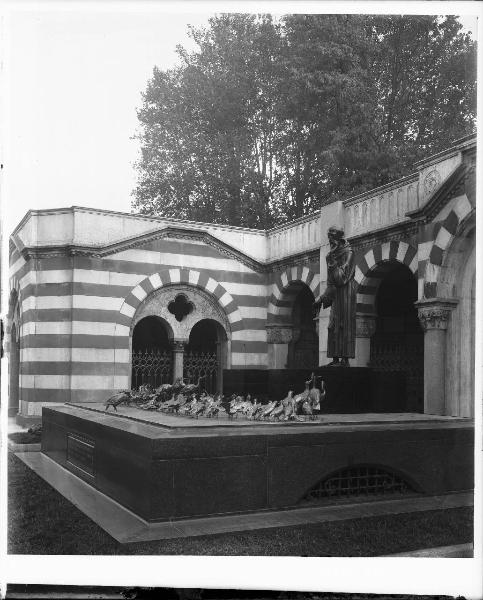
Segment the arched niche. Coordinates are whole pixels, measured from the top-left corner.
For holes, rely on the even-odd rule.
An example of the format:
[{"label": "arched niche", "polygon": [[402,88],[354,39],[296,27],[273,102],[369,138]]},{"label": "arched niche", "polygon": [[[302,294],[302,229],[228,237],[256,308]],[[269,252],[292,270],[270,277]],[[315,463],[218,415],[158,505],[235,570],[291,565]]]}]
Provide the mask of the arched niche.
[{"label": "arched niche", "polygon": [[315,368],[318,364],[319,342],[315,319],[313,313],[314,294],[310,286],[302,280],[291,280],[281,291],[280,296],[277,302],[276,311],[267,327],[268,357],[270,368],[276,369],[291,368]]},{"label": "arched niche", "polygon": [[221,393],[223,388],[223,370],[226,366],[227,358],[227,336],[226,331],[218,321],[208,318],[197,321],[190,332],[189,339],[184,351],[183,376],[189,383],[197,383],[200,377],[203,377],[202,387],[210,393]]},{"label": "arched niche", "polygon": [[417,310],[414,304],[418,298],[418,287],[416,278],[407,265],[395,260],[377,262],[370,274],[372,279],[377,280],[377,289],[374,299],[374,321],[370,344],[370,365],[375,371],[390,372],[404,372],[406,384],[406,410],[413,412],[424,412],[424,334],[419,321]]},{"label": "arched niche", "polygon": [[133,328],[132,336],[131,363],[131,389],[138,389],[142,385],[149,384],[155,387],[172,381],[172,332],[168,324],[161,317],[150,315],[139,319]]},{"label": "arched niche", "polygon": [[197,325],[207,321],[213,324],[216,332],[217,340],[216,354],[217,358],[217,392],[222,384],[222,369],[231,367],[231,329],[227,316],[214,297],[197,287],[185,284],[176,284],[164,287],[150,294],[139,306],[132,320],[130,340],[131,360],[133,356],[133,334],[137,326],[145,319],[157,319],[164,327],[169,340],[172,357],[171,371],[173,380],[187,375],[184,368],[184,357],[190,341],[190,335]]},{"label": "arched niche", "polygon": [[[190,331],[196,323],[204,319],[210,319],[215,321],[226,331],[227,340],[231,340],[231,329],[225,313],[216,300],[207,293],[193,286],[181,284],[161,288],[148,296],[139,306],[133,318],[131,328],[131,337],[134,326],[142,319],[149,316],[155,316],[163,320],[168,329],[170,339],[179,342],[188,343]],[[181,303],[186,307],[185,314],[177,313],[177,308]]]}]

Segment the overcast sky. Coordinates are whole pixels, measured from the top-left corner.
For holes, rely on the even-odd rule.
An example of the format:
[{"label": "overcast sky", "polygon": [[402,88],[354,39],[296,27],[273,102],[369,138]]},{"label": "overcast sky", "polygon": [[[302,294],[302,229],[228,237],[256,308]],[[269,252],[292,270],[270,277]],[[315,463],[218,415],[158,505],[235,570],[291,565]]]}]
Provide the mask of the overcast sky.
[{"label": "overcast sky", "polygon": [[[176,44],[188,45],[187,24],[198,26],[206,23],[211,13],[200,3],[197,12],[172,13],[160,12],[141,13],[111,10],[106,11],[13,11],[4,18],[3,63],[7,94],[4,98],[4,113],[7,117],[3,151],[7,184],[3,190],[9,204],[4,206],[5,232],[9,233],[29,208],[52,208],[71,205],[90,206],[130,212],[131,193],[136,181],[133,163],[138,157],[139,143],[132,139],[137,127],[136,109],[141,106],[141,96],[154,66],[166,68],[176,63]],[[468,16],[463,19],[464,26],[476,32],[476,19]]]}]

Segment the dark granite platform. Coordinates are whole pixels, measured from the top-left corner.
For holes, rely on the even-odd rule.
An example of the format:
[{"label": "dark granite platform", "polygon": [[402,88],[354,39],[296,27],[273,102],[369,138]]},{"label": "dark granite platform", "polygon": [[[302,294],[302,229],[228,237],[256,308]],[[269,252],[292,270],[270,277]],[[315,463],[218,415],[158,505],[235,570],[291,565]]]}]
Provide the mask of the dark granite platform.
[{"label": "dark granite platform", "polygon": [[159,414],[165,421],[153,424],[128,414],[115,415],[91,408],[64,405],[43,408],[42,452],[96,488],[149,522],[190,517],[279,509],[298,505],[309,489],[332,473],[344,467],[359,465],[375,465],[395,472],[409,483],[415,492],[432,495],[473,489],[473,423],[467,420],[409,415],[371,417],[339,415],[320,423],[281,424],[267,423],[245,425],[213,423],[201,426],[199,420],[187,419],[190,423],[172,422],[178,418]]}]

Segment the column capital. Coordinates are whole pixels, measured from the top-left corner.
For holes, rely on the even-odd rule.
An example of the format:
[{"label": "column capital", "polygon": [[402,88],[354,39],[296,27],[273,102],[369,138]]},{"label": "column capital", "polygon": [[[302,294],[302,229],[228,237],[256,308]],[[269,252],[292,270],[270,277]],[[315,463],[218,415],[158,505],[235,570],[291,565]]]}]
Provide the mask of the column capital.
[{"label": "column capital", "polygon": [[171,343],[171,347],[174,352],[178,352],[180,353],[184,352],[186,346],[188,342],[185,340],[172,340]]},{"label": "column capital", "polygon": [[373,336],[376,330],[376,315],[372,314],[356,314],[356,337],[361,338],[369,338]]},{"label": "column capital", "polygon": [[267,338],[267,342],[274,344],[286,344],[292,341],[293,337],[293,327],[290,325],[266,325]]},{"label": "column capital", "polygon": [[416,302],[415,305],[418,311],[418,317],[424,331],[431,330],[446,330],[448,325],[448,321],[452,310],[454,309],[458,302],[456,299],[450,299],[435,298],[431,299],[426,299]]}]

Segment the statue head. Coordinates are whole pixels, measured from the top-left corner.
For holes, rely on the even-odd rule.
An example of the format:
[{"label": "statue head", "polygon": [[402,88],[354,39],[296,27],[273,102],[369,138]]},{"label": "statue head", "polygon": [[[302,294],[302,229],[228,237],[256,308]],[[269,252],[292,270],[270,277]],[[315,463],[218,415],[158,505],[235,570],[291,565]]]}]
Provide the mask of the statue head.
[{"label": "statue head", "polygon": [[334,248],[344,243],[345,242],[343,229],[339,228],[335,226],[331,226],[328,230],[328,237],[329,243],[331,248]]}]

